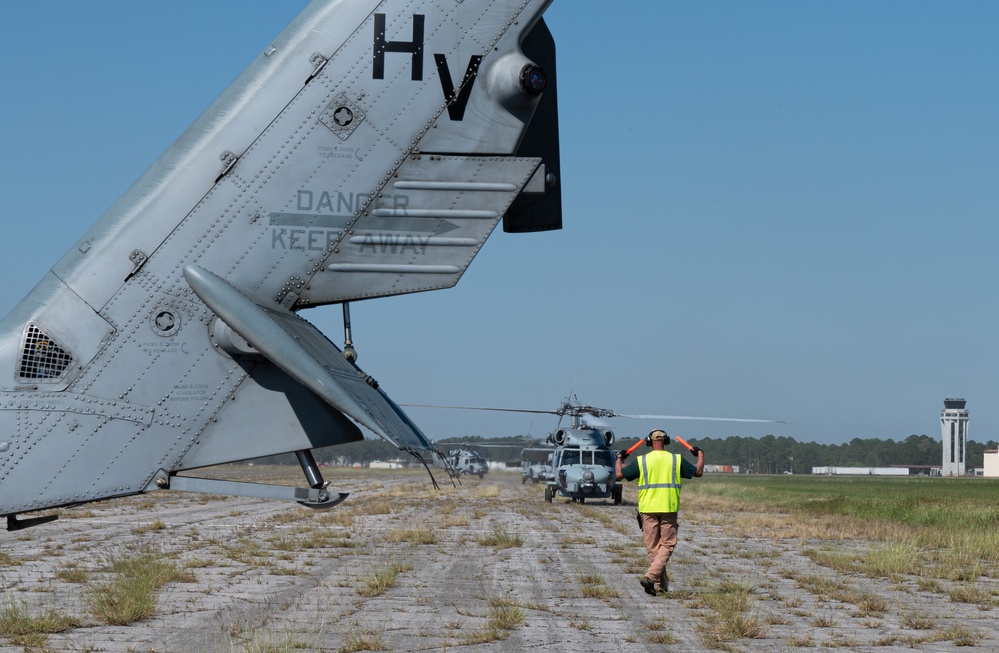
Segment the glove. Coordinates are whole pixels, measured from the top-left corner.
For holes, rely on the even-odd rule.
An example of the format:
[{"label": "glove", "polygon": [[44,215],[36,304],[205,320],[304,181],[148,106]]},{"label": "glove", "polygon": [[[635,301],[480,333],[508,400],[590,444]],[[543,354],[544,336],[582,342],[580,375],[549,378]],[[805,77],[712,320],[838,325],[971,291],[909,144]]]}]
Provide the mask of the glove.
[{"label": "glove", "polygon": [[704,453],[703,452],[700,448],[695,446],[690,449],[691,455],[692,453],[696,459],[700,454]]},{"label": "glove", "polygon": [[623,461],[627,459],[629,455],[626,451],[623,450],[619,452],[617,457],[622,461]]}]

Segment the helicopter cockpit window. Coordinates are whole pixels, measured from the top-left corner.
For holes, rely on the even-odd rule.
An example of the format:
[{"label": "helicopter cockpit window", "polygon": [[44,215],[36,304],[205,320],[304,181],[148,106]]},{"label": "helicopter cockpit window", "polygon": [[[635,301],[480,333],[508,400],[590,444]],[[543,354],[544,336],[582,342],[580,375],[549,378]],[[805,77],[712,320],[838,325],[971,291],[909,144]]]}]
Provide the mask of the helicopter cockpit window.
[{"label": "helicopter cockpit window", "polygon": [[580,452],[579,450],[567,449],[562,452],[560,466],[569,465],[576,465],[581,463]]},{"label": "helicopter cockpit window", "polygon": [[73,361],[73,356],[61,346],[52,338],[45,334],[36,324],[29,324],[25,331],[18,363],[17,379],[22,382],[47,382],[54,383],[61,379]]},{"label": "helicopter cockpit window", "polygon": [[614,465],[610,450],[599,450],[594,452],[594,464],[609,467],[614,467]]}]

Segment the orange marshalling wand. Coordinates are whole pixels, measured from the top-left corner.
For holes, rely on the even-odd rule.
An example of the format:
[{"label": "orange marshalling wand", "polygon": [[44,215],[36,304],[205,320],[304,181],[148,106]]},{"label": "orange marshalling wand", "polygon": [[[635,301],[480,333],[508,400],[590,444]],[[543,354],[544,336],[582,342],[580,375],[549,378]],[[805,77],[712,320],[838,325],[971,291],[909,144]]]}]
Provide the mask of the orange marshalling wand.
[{"label": "orange marshalling wand", "polygon": [[677,436],[674,436],[674,439],[687,449],[692,451],[693,447],[683,439]]},{"label": "orange marshalling wand", "polygon": [[[678,436],[672,436],[674,440],[678,442],[688,450],[692,450],[693,449],[692,445],[691,445],[682,438]],[[644,443],[644,440],[639,440],[633,445],[625,451],[625,455],[629,455],[635,451],[638,447]]]},{"label": "orange marshalling wand", "polygon": [[628,449],[625,451],[625,455],[629,455],[635,451],[638,447],[644,443],[644,440],[639,440],[633,445]]}]

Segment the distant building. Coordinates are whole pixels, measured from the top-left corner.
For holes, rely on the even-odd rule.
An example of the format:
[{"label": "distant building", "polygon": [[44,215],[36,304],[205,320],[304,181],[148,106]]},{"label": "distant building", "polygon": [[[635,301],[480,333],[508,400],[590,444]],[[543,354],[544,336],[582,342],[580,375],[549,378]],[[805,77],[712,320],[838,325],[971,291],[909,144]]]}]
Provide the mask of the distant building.
[{"label": "distant building", "polygon": [[965,409],[966,401],[962,398],[946,398],[944,402],[944,409],[941,413],[942,442],[943,446],[943,459],[941,471],[941,476],[964,476],[966,471],[966,447],[968,431],[969,412]]},{"label": "distant building", "polygon": [[987,450],[984,454],[983,476],[988,477],[999,477],[999,450]]},{"label": "distant building", "polygon": [[402,462],[398,460],[392,461],[372,461],[369,465],[369,469],[402,469],[406,466]]},{"label": "distant building", "polygon": [[736,474],[740,473],[740,467],[736,465],[705,464],[703,470],[706,473],[732,473]]},{"label": "distant building", "polygon": [[812,467],[812,474],[819,475],[862,475],[885,476],[909,476],[911,473],[908,467],[903,466],[881,467],[849,467],[822,466],[818,467]]}]

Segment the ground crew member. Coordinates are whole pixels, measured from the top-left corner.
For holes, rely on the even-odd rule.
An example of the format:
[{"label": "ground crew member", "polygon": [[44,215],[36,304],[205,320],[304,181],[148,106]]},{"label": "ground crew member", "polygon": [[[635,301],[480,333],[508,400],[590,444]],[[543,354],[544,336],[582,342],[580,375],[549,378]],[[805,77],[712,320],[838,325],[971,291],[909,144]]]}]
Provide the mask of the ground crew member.
[{"label": "ground crew member", "polygon": [[624,450],[619,453],[616,463],[616,479],[638,480],[638,511],[643,533],[643,540],[650,565],[640,582],[646,593],[655,596],[658,590],[668,591],[666,565],[676,545],[678,524],[677,517],[682,479],[702,476],[704,464],[704,453],[697,446],[690,449],[697,459],[696,466],[678,455],[664,450],[670,439],[664,431],[656,429],[649,433],[644,443],[653,450],[637,457],[622,470],[623,462],[628,455]]}]

